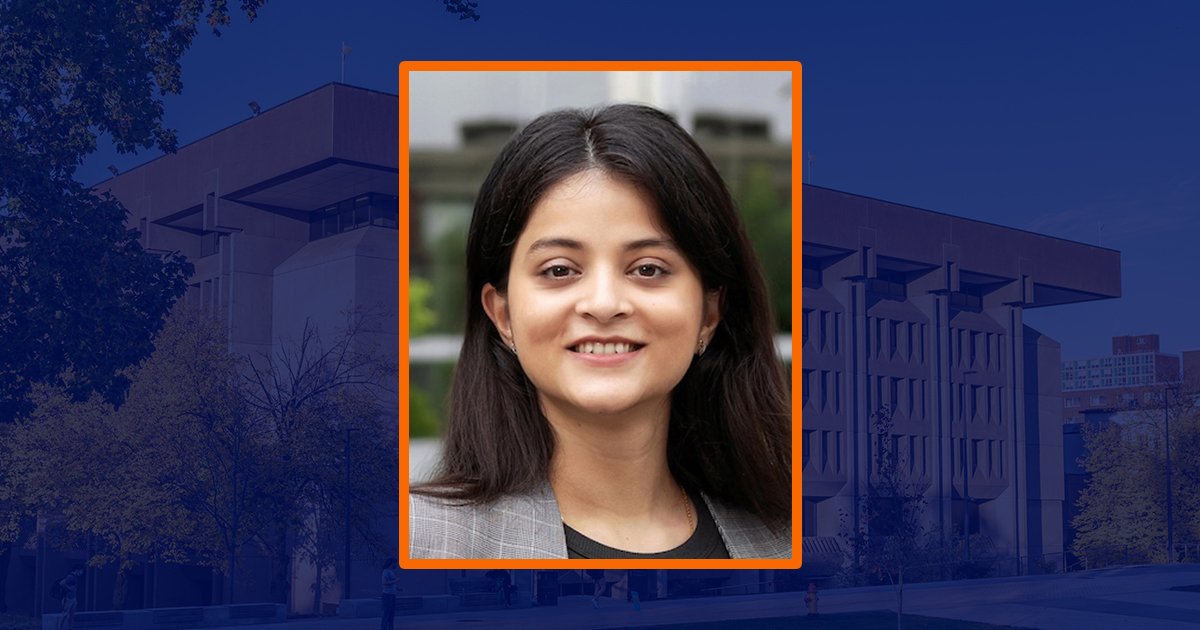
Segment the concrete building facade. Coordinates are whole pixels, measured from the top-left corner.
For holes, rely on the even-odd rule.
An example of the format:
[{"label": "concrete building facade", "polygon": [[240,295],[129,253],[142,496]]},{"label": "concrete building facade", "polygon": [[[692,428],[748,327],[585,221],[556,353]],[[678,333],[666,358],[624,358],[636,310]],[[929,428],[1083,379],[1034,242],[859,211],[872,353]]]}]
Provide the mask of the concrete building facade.
[{"label": "concrete building facade", "polygon": [[860,503],[876,473],[872,463],[877,454],[872,416],[886,408],[894,420],[893,444],[910,480],[926,489],[931,527],[947,540],[963,530],[990,537],[998,553],[1025,566],[1062,553],[1063,478],[1059,344],[1023,322],[1025,310],[1120,296],[1119,254],[1114,251],[807,185],[804,199],[803,328],[804,535],[837,540],[848,514],[857,523]]},{"label": "concrete building facade", "polygon": [[[992,537],[1001,553],[1027,559],[1062,553],[1063,477],[1059,346],[1023,322],[1024,310],[1120,296],[1118,252],[813,186],[804,187],[803,260],[803,286],[802,371],[803,453],[794,461],[803,468],[805,555],[813,564],[835,569],[844,514],[854,514],[872,479],[872,415],[886,407],[896,423],[894,437],[909,472],[929,497],[929,521],[947,538],[960,527]],[[213,310],[227,326],[232,352],[270,355],[310,323],[336,331],[347,309],[364,308],[385,313],[364,341],[394,353],[397,346],[397,96],[332,83],[291,100],[98,185],[120,198],[149,251],[181,251],[196,265],[186,300]],[[516,127],[509,121],[467,124],[462,147],[449,150],[414,150],[410,156],[412,265],[415,274],[432,268],[430,244],[466,221],[477,189],[501,144]],[[790,147],[772,142],[763,121],[701,114],[693,131],[727,178],[737,181],[739,169],[768,168],[780,199],[790,200]],[[206,604],[189,595],[207,579],[195,567],[139,569],[145,593],[141,606]],[[314,568],[297,562],[289,578],[292,614],[316,613]],[[408,594],[444,594],[459,571],[404,572],[401,579]],[[356,557],[349,568],[357,596],[374,595],[383,551]],[[736,587],[748,593],[771,577],[752,571],[705,572],[703,589]],[[68,560],[87,557],[82,550],[46,560],[16,547],[12,572],[55,571]],[[269,580],[270,566],[249,561],[246,570],[260,572],[240,582],[250,591]],[[677,589],[665,575],[645,574],[662,595]],[[518,575],[518,585],[531,592],[541,577]],[[379,525],[395,550],[394,518]],[[96,570],[87,581],[102,593],[106,573]],[[35,583],[23,573],[9,580],[11,588]],[[675,584],[701,584],[701,577],[681,575]],[[326,603],[335,602],[342,592],[328,589]]]}]

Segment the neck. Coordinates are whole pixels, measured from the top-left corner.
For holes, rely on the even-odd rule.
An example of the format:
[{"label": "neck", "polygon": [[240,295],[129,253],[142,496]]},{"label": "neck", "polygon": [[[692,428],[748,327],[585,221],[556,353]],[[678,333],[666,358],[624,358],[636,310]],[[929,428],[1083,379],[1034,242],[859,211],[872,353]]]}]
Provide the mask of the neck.
[{"label": "neck", "polygon": [[550,479],[564,522],[586,536],[611,547],[628,551],[647,553],[670,550],[688,539],[693,527],[681,488],[670,472],[666,456],[669,419],[669,403],[612,415],[567,413],[544,400],[543,407],[555,434],[555,451],[551,462]]}]

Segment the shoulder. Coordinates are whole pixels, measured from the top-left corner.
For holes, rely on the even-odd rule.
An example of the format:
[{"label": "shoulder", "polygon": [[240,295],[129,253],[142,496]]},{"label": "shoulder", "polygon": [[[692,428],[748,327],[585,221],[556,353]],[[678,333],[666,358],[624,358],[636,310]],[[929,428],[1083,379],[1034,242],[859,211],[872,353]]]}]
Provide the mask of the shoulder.
[{"label": "shoulder", "polygon": [[787,559],[792,557],[792,532],[790,527],[774,532],[758,517],[744,510],[724,504],[704,494],[704,499],[710,510],[728,550],[731,558],[750,558]]},{"label": "shoulder", "polygon": [[506,496],[489,504],[463,504],[451,500],[409,493],[409,540],[411,557],[429,559],[526,558],[566,558],[565,538],[560,513],[549,487],[532,492]]}]

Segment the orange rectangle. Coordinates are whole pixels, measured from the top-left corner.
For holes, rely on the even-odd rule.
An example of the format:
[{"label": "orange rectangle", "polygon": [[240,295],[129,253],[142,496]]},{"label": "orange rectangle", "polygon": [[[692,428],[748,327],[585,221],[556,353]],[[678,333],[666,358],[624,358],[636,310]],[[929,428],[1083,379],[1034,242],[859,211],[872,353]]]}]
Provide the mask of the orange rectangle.
[{"label": "orange rectangle", "polygon": [[409,346],[410,324],[409,304],[410,208],[410,73],[426,71],[449,72],[481,71],[500,72],[513,71],[588,72],[605,71],[686,71],[787,72],[791,74],[792,95],[791,194],[792,224],[791,243],[792,355],[791,386],[793,394],[802,388],[801,341],[795,334],[801,329],[802,305],[802,98],[801,63],[792,61],[406,61],[399,65],[399,244],[399,346],[398,395],[399,415],[399,562],[404,569],[578,569],[601,568],[656,569],[795,569],[801,567],[802,479],[802,415],[797,396],[792,398],[792,559],[659,560],[485,559],[413,559],[409,550]]}]

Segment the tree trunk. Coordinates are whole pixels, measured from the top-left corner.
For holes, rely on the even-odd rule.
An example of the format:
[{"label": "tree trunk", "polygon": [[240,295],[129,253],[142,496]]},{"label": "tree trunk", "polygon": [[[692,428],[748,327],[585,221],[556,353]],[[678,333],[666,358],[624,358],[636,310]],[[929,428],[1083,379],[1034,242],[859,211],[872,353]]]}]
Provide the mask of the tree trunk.
[{"label": "tree trunk", "polygon": [[316,567],[316,580],[314,586],[314,612],[318,617],[322,615],[323,611],[323,595],[322,591],[323,577],[323,566],[321,562],[317,560]]},{"label": "tree trunk", "polygon": [[120,553],[117,565],[117,572],[114,582],[112,597],[112,605],[114,610],[123,610],[125,607],[128,583],[128,573],[132,564],[127,553]]},{"label": "tree trunk", "polygon": [[236,548],[230,548],[228,551],[228,571],[226,576],[225,593],[226,591],[225,603],[230,604],[236,603],[234,600],[236,591],[235,590],[237,554]]},{"label": "tree trunk", "polygon": [[7,582],[7,578],[11,555],[10,550],[12,545],[8,543],[0,543],[0,614],[6,613],[8,609],[6,600]]},{"label": "tree trunk", "polygon": [[288,545],[286,526],[279,531],[275,533],[275,557],[272,563],[273,574],[271,579],[270,600],[277,603],[284,603],[290,614],[292,590],[290,586],[290,580],[292,565],[292,555]]},{"label": "tree trunk", "polygon": [[896,626],[897,630],[902,630],[903,600],[903,590],[904,584],[903,569],[903,565],[900,565],[898,572],[897,607]]}]

